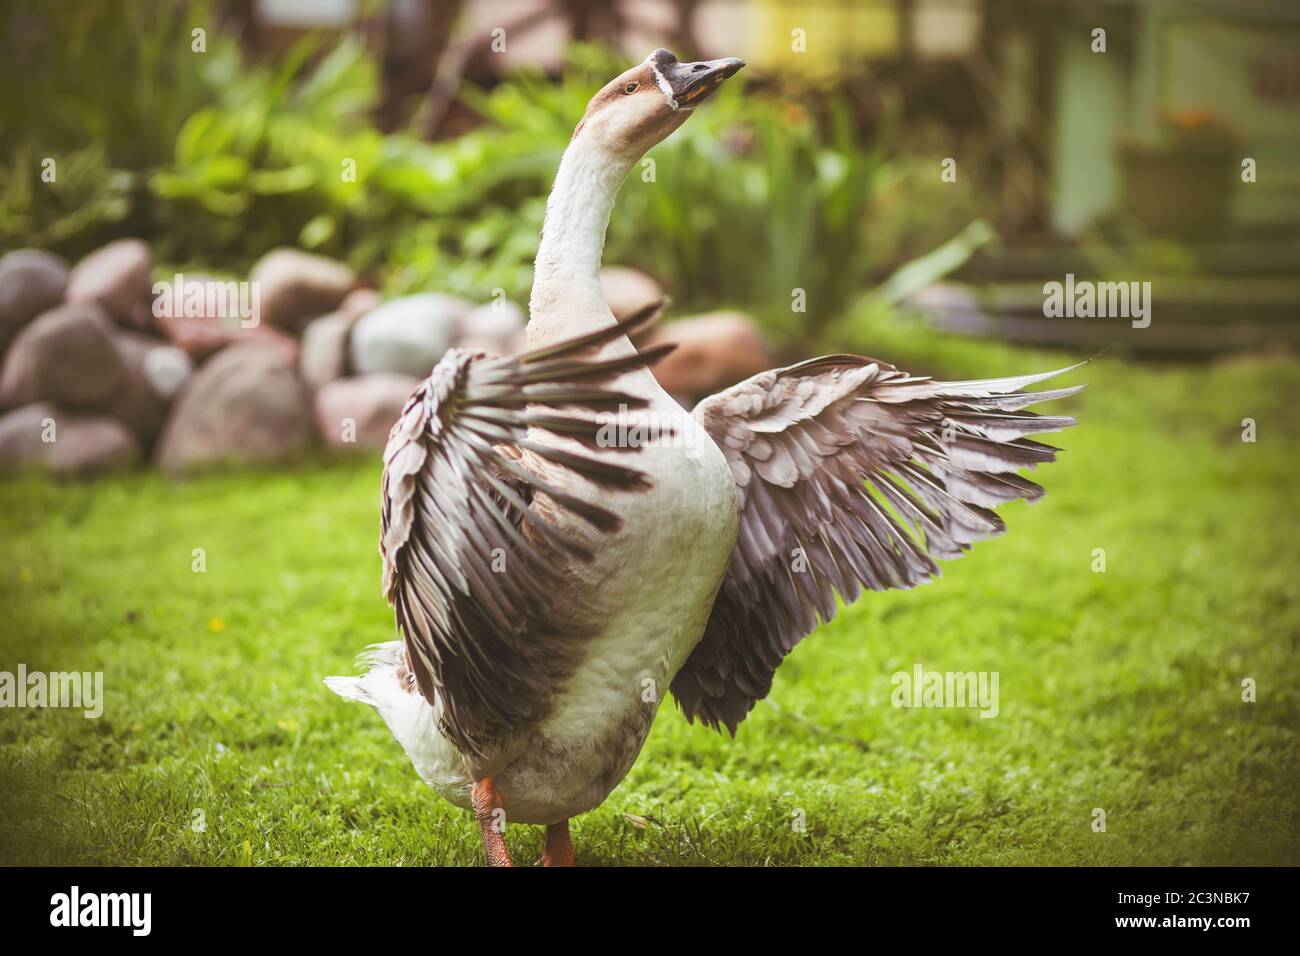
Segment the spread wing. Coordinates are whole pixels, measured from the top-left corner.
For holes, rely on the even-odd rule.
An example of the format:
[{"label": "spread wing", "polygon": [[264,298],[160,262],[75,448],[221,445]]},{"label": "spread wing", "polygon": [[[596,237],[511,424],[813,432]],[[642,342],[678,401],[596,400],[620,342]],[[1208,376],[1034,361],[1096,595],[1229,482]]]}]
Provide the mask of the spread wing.
[{"label": "spread wing", "polygon": [[[555,511],[576,515],[600,533],[618,529],[616,514],[557,487],[569,472],[609,489],[631,491],[647,488],[643,474],[633,469],[527,439],[529,426],[565,435],[592,447],[600,427],[589,413],[645,405],[644,401],[606,387],[619,374],[658,360],[667,348],[609,358],[592,356],[592,349],[626,334],[654,316],[653,306],[610,328],[517,357],[494,357],[458,349],[450,350],[411,397],[392,430],[384,455],[380,552],[383,558],[383,589],[393,606],[417,688],[430,703],[441,702],[442,731],[463,754],[482,755],[496,739],[543,712],[550,692],[550,663],[555,654],[535,628],[560,584],[566,562],[591,560],[588,548],[556,527]],[[553,465],[545,481],[525,466],[524,450]],[[536,495],[546,496],[549,519],[532,506]]]},{"label": "spread wing", "polygon": [[1083,386],[1033,393],[1018,391],[1060,372],[994,380],[944,383],[912,376],[871,358],[836,354],[761,374],[700,402],[693,414],[726,455],[738,488],[741,507],[739,537],[703,638],[670,687],[688,719],[735,730],[756,702],[768,694],[775,669],[798,641],[836,613],[836,594],[849,603],[864,589],[909,588],[938,574],[935,558],[956,558],[975,541],[1006,530],[993,507],[1017,499],[1036,500],[1044,490],[1016,472],[1054,459],[1057,449],[1025,437],[1073,425],[1074,418],[1041,416],[1024,410],[1032,404],[1073,394]]}]

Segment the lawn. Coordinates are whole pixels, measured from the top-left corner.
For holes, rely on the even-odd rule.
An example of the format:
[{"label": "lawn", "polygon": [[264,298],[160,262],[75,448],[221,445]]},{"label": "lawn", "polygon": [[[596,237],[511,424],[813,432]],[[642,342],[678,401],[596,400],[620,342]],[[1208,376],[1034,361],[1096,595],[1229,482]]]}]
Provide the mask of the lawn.
[{"label": "lawn", "polygon": [[[941,580],[910,592],[868,595],[798,647],[735,740],[686,723],[668,702],[638,763],[604,806],[573,823],[579,864],[1300,864],[1296,732],[1300,724],[1300,547],[1294,527],[1300,364],[1281,356],[1200,365],[1132,364],[1104,356],[1064,381],[1090,383],[1088,392],[1062,403],[1082,424],[1056,438],[1068,451],[1036,476],[1050,491],[1042,503],[1004,509],[1010,532],[946,567]],[[320,677],[350,672],[356,652],[393,634],[392,616],[379,592],[376,460],[276,472],[242,471],[176,484],[149,473],[63,486],[32,476],[0,484],[0,669],[103,671],[106,703],[99,720],[64,710],[0,710],[0,863],[474,865],[482,855],[472,818],[426,791],[380,720],[366,707],[334,697]],[[869,350],[917,369],[964,377],[1028,371],[1067,359],[941,339],[894,327],[877,329]],[[920,665],[935,670],[998,672],[1000,711],[893,708],[891,675]],[[518,863],[539,858],[542,832],[522,825],[506,834]],[[1256,420],[1258,441],[1241,441],[1241,420]],[[1258,701],[1242,702],[1242,679],[1255,679]],[[195,548],[205,549],[206,573],[192,571]],[[1095,808],[1105,810],[1106,832],[1094,832]]]}]

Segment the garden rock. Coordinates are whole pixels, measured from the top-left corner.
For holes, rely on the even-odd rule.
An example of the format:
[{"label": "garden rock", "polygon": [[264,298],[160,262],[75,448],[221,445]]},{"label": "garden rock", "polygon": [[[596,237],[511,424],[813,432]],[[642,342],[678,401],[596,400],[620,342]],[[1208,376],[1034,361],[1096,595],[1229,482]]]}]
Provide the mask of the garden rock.
[{"label": "garden rock", "polygon": [[602,292],[615,318],[621,322],[642,308],[659,301],[664,295],[663,289],[655,279],[637,269],[620,266],[606,266],[601,269],[599,275]]},{"label": "garden rock", "polygon": [[355,449],[382,451],[386,444],[390,430],[420,380],[412,376],[382,373],[336,380],[325,384],[315,396],[316,422],[322,436],[331,447],[344,450]]},{"label": "garden rock", "polygon": [[297,334],[313,318],[329,312],[338,307],[355,282],[355,274],[345,265],[331,259],[290,248],[278,248],[264,255],[254,266],[249,277],[258,290],[262,322]]},{"label": "garden rock", "polygon": [[42,436],[57,438],[57,411],[51,403],[34,403],[9,411],[0,417],[0,471],[16,471],[47,459],[49,447]]},{"label": "garden rock", "polygon": [[300,345],[299,371],[305,383],[314,391],[346,374],[349,333],[355,320],[346,313],[339,311],[312,321],[304,330]]},{"label": "garden rock", "polygon": [[340,305],[338,311],[348,314],[355,320],[383,303],[383,297],[375,290],[364,287],[358,287],[349,292]]},{"label": "garden rock", "polygon": [[194,370],[194,364],[182,349],[169,344],[160,344],[145,353],[142,368],[142,372],[152,391],[164,400],[169,402],[175,397]]},{"label": "garden rock", "polygon": [[193,363],[200,363],[226,347],[242,343],[261,344],[279,349],[286,358],[297,357],[298,343],[293,337],[282,331],[264,324],[246,327],[238,320],[217,317],[174,315],[163,315],[157,319],[160,328],[170,342],[185,353]]},{"label": "garden rock", "polygon": [[67,264],[58,256],[39,249],[20,249],[0,257],[0,356],[4,352],[18,331],[37,316],[62,302],[68,281],[69,271]]},{"label": "garden rock", "polygon": [[61,477],[84,477],[130,466],[140,459],[140,448],[135,436],[123,423],[109,416],[63,412],[47,402],[24,406],[0,417],[0,471],[15,471],[43,464],[52,474]]},{"label": "garden rock", "polygon": [[151,279],[152,255],[147,243],[138,239],[122,239],[113,242],[86,256],[71,269],[65,297],[70,302],[99,302],[118,323],[128,327],[149,328],[153,326],[151,304],[153,285]]},{"label": "garden rock", "polygon": [[161,429],[171,399],[192,370],[190,361],[181,350],[160,340],[137,333],[122,331],[113,338],[128,372],[126,388],[110,409],[114,415],[129,425],[146,446],[151,445]]},{"label": "garden rock", "polygon": [[525,312],[518,304],[505,299],[480,306],[469,313],[460,323],[455,344],[462,348],[479,350],[496,355],[512,354],[523,349],[524,343],[523,333],[527,320]]},{"label": "garden rock", "polygon": [[283,463],[295,458],[311,440],[311,416],[307,395],[291,364],[278,348],[248,342],[221,351],[197,371],[180,394],[163,429],[156,456],[161,468],[176,476],[220,463]]},{"label": "garden rock", "polygon": [[351,329],[358,319],[381,303],[382,299],[376,291],[359,287],[343,300],[337,311],[313,320],[304,329],[300,345],[299,371],[306,383],[313,391],[336,379],[344,377],[348,370],[348,346]]},{"label": "garden rock", "polygon": [[141,454],[137,439],[127,426],[113,417],[102,415],[74,415],[61,422],[56,416],[56,439],[50,446],[48,465],[51,473],[60,477],[82,477],[130,467],[139,461]]},{"label": "garden rock", "polygon": [[70,409],[108,407],[125,389],[128,382],[128,371],[113,341],[114,327],[100,305],[94,301],[63,305],[45,313],[22,329],[6,353],[0,383],[0,403],[8,408],[44,399]]},{"label": "garden rock", "polygon": [[424,378],[454,341],[457,329],[473,308],[463,300],[442,294],[430,293],[393,299],[372,310],[358,321],[351,331],[349,353],[352,371],[359,374],[396,373]]},{"label": "garden rock", "polygon": [[693,405],[696,400],[772,367],[773,361],[753,320],[741,312],[722,311],[681,319],[660,327],[653,332],[647,345],[673,342],[679,346],[651,368],[661,387],[688,405]]}]

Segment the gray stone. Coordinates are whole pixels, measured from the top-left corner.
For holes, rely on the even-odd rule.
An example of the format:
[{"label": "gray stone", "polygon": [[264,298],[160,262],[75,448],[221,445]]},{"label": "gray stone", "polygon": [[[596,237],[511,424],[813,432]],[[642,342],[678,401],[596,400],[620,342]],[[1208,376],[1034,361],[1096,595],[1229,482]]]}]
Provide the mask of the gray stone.
[{"label": "gray stone", "polygon": [[311,414],[306,392],[292,365],[280,349],[250,342],[225,349],[197,370],[175,401],[159,442],[155,458],[163,469],[172,474],[186,473],[223,463],[282,463],[292,460],[311,442]]},{"label": "gray stone", "polygon": [[664,295],[663,289],[657,281],[645,273],[633,268],[621,266],[605,266],[600,271],[599,277],[603,294],[615,318],[621,322],[640,309],[662,299]]},{"label": "gray stone", "polygon": [[722,311],[680,319],[656,328],[648,338],[646,347],[671,341],[678,347],[653,366],[652,371],[662,387],[689,407],[699,399],[772,367],[774,363],[755,322],[742,312]]},{"label": "gray stone", "polygon": [[93,301],[63,305],[45,313],[22,329],[6,353],[0,381],[0,404],[11,407],[47,399],[67,409],[106,408],[124,391],[128,383],[128,371],[112,339],[116,330],[99,304]]},{"label": "gray stone", "polygon": [[128,371],[127,387],[109,408],[112,414],[130,426],[146,447],[152,445],[162,427],[171,399],[192,370],[192,365],[183,351],[165,341],[138,333],[123,331],[114,335],[114,342]]},{"label": "gray stone", "polygon": [[347,295],[339,306],[338,311],[345,313],[356,319],[382,304],[383,298],[377,291],[366,287],[359,287],[354,289]]},{"label": "gray stone", "polygon": [[38,315],[58,305],[63,299],[69,276],[68,264],[56,255],[39,249],[20,249],[0,257],[0,356],[18,331]]},{"label": "gray stone", "polygon": [[524,330],[527,318],[523,308],[511,301],[503,299],[477,307],[460,322],[455,343],[460,348],[480,350],[495,355],[509,355],[522,350],[524,345]]},{"label": "gray stone", "polygon": [[301,339],[299,357],[299,372],[309,388],[316,390],[346,374],[347,366],[349,334],[356,319],[351,315],[341,310],[311,321],[304,330]]},{"label": "gray stone", "polygon": [[111,416],[81,414],[62,411],[47,402],[23,406],[0,417],[0,471],[19,471],[27,468],[42,467],[58,477],[85,477],[133,465],[140,459],[140,449],[136,438],[128,427]]},{"label": "gray stone", "polygon": [[368,288],[357,288],[347,295],[336,311],[311,321],[303,331],[299,356],[299,370],[304,380],[313,391],[334,380],[346,376],[349,370],[348,348],[351,329],[360,318],[380,305],[383,301],[378,292]]},{"label": "gray stone", "polygon": [[318,428],[326,443],[337,449],[381,451],[385,447],[390,429],[421,380],[411,376],[383,373],[335,380],[324,385],[315,395],[315,412]]},{"label": "gray stone", "polygon": [[57,422],[59,415],[53,404],[41,402],[22,406],[0,416],[0,471],[16,471],[47,460],[49,453],[49,446],[44,438],[57,438]]},{"label": "gray stone", "polygon": [[102,415],[72,415],[66,423],[58,426],[57,440],[52,444],[48,462],[51,473],[61,477],[85,477],[132,466],[140,460],[141,454],[137,438],[127,426],[113,417]]},{"label": "gray stone", "polygon": [[174,346],[166,345],[151,349],[145,356],[142,371],[147,382],[155,394],[167,401],[172,400],[194,371],[193,363],[182,349]]},{"label": "gray stone", "polygon": [[100,302],[117,323],[130,327],[151,328],[153,324],[151,307],[152,291],[152,255],[147,243],[138,239],[122,239],[110,243],[85,257],[71,269],[65,296],[68,302]]},{"label": "gray stone", "polygon": [[258,290],[262,322],[296,333],[311,319],[337,309],[357,279],[351,269],[337,261],[291,248],[279,248],[267,253],[254,266],[249,277]]},{"label": "gray stone", "polygon": [[[182,276],[183,289],[173,296],[171,310],[159,310],[155,318],[163,334],[196,363],[201,362],[225,348],[243,342],[257,342],[280,347],[290,356],[299,351],[294,337],[261,321],[261,316],[239,316],[242,306],[230,293],[234,286],[223,280],[209,276]],[[199,307],[191,308],[187,300],[192,300]]]},{"label": "gray stone", "polygon": [[425,378],[454,340],[456,331],[473,307],[463,300],[442,294],[429,293],[393,299],[368,312],[352,328],[349,351],[352,372],[359,374],[390,372]]}]

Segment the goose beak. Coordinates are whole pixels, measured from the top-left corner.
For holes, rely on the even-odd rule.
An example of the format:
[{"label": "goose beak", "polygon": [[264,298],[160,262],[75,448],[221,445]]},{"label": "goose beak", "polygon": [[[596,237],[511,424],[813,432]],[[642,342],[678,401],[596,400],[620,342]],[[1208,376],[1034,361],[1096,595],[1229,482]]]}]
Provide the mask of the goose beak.
[{"label": "goose beak", "polygon": [[743,60],[733,57],[704,61],[682,63],[669,51],[660,49],[651,54],[649,61],[654,68],[658,79],[680,109],[690,109],[696,107],[716,91],[724,80],[736,74],[746,64]]}]

